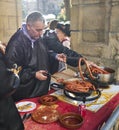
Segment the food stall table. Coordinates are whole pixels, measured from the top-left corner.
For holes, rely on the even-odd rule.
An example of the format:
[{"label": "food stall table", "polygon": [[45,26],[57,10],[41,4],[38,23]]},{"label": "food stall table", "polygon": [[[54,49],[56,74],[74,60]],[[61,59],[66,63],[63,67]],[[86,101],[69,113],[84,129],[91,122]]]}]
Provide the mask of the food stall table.
[{"label": "food stall table", "polygon": [[[113,111],[117,106],[119,103],[119,85],[111,85],[110,87],[105,89],[102,91],[101,92],[101,97],[95,102],[91,104],[93,105],[87,104],[86,105],[86,114],[83,118],[84,120],[82,125],[77,130],[99,130],[102,125],[109,117]],[[71,103],[74,101],[70,100],[63,100],[67,98],[65,95],[58,95],[60,90],[55,91],[51,89],[48,93],[58,97],[58,99],[59,99],[57,103],[53,105],[51,105],[51,109],[54,108],[58,110],[61,115],[68,112],[74,112],[78,114],[80,114],[78,105],[80,104],[79,102],[76,104]],[[24,121],[25,130],[53,130],[51,129],[60,130],[68,130],[68,129],[63,127],[60,123],[59,120],[55,122],[51,123],[38,123],[32,120],[31,116],[30,118],[29,118],[25,120]],[[72,71],[68,69],[67,70],[60,73],[56,73],[52,78],[52,81],[55,82],[57,78],[62,78],[66,80],[69,79],[74,78],[75,73]],[[32,111],[26,112],[28,113],[32,113],[36,110],[43,106],[39,101],[39,97],[35,97],[37,98],[31,98],[22,100],[19,102],[28,101],[32,102],[36,104],[36,109],[35,109]],[[101,100],[105,99],[104,100],[106,99],[106,101],[102,106]],[[100,108],[98,104],[98,108],[95,104],[98,103],[96,104],[101,103],[101,106]],[[22,116],[26,113],[22,112],[21,111],[21,116]],[[94,108],[96,108],[97,109],[93,111]],[[77,129],[73,129],[75,130]],[[63,97],[64,96],[66,97]]]},{"label": "food stall table", "polygon": [[[76,129],[79,130],[98,130],[101,126],[109,117],[113,111],[117,106],[119,103],[119,93],[116,93],[118,94],[114,94],[116,95],[114,96],[98,110],[99,111],[93,112],[89,110],[86,110],[86,115],[82,118],[84,118],[84,121],[80,128]],[[33,121],[31,117],[30,118],[24,121],[25,130],[53,130],[51,129],[60,130],[68,130],[68,129],[63,127],[60,123],[59,121],[54,122],[49,124],[41,124],[34,121]],[[57,100],[59,101],[52,107],[56,107],[58,111],[62,114],[68,112],[74,112],[78,114],[79,114],[79,110],[78,106],[73,105],[68,103],[69,102],[65,102],[61,100]],[[36,103],[37,108],[43,105],[39,103],[39,97],[37,97],[35,98],[25,99],[21,101],[31,101],[35,103]],[[30,111],[30,113],[31,113],[36,110],[32,110],[34,111]],[[25,114],[21,112],[20,114],[22,115]],[[116,87],[119,87],[119,85],[116,85]],[[52,92],[51,90],[50,93]]]}]

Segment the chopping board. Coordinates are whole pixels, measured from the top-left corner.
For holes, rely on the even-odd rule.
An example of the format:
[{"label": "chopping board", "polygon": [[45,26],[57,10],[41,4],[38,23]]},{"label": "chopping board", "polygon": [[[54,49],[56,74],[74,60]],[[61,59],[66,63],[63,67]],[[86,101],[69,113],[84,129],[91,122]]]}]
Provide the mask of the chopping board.
[{"label": "chopping board", "polygon": [[58,72],[52,75],[51,81],[56,82],[57,82],[57,79],[62,79],[66,80],[70,79],[75,78],[75,74],[76,72],[70,69],[67,69],[61,72]]}]

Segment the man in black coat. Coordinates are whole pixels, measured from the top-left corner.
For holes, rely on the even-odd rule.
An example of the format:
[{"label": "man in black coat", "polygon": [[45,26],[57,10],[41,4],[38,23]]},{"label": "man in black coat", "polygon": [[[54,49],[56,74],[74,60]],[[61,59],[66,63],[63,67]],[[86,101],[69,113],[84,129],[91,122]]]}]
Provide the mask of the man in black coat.
[{"label": "man in black coat", "polygon": [[13,100],[11,96],[14,92],[13,86],[10,86],[10,79],[11,73],[8,73],[5,63],[4,59],[3,48],[1,50],[1,45],[0,47],[0,130],[24,130],[24,127],[20,116]]},{"label": "man in black coat", "polygon": [[29,14],[26,21],[26,24],[23,24],[21,29],[18,30],[11,38],[6,48],[6,54],[5,52],[6,61],[8,68],[10,68],[15,64],[22,67],[22,69],[19,75],[20,77],[20,85],[16,92],[14,93],[13,97],[15,101],[17,101],[24,98],[28,98],[32,97],[41,96],[48,93],[50,80],[51,77],[46,75],[47,71],[48,72],[52,74],[57,71],[58,67],[58,60],[63,61],[65,61],[65,56],[62,54],[55,54],[54,52],[50,52],[43,42],[42,36],[45,24],[45,21],[42,15],[38,12],[34,12],[30,14]]}]

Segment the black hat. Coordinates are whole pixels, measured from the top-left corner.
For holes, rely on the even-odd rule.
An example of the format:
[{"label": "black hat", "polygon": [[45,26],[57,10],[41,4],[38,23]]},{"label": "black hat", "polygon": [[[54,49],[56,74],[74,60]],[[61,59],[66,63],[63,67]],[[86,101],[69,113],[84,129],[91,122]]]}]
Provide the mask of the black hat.
[{"label": "black hat", "polygon": [[56,28],[62,31],[66,36],[70,36],[70,24],[57,23],[57,24]]}]

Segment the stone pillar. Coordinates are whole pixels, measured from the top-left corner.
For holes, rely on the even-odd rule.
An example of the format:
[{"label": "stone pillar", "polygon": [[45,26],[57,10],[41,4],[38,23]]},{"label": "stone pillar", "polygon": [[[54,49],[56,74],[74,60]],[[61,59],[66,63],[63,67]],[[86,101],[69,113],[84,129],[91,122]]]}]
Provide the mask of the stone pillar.
[{"label": "stone pillar", "polygon": [[119,40],[116,39],[119,32],[119,0],[72,0],[71,17],[71,31],[72,29],[71,37],[72,49],[76,50],[76,51],[85,56],[90,60],[93,61],[101,66],[106,66],[112,68],[116,70],[115,76],[117,81],[118,79],[119,81],[119,71],[117,73],[117,70],[119,70],[119,57],[118,59],[119,53]]},{"label": "stone pillar", "polygon": [[22,13],[21,8],[21,0],[0,0],[0,41],[7,43],[12,34],[21,26],[22,16],[21,11]]}]

